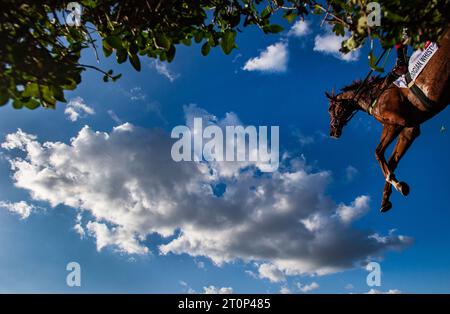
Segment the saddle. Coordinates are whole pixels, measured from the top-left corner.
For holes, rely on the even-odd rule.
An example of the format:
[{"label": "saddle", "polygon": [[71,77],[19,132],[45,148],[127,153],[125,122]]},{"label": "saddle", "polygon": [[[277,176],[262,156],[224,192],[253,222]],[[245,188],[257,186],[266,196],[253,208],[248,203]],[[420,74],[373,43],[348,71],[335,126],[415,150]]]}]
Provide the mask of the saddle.
[{"label": "saddle", "polygon": [[430,43],[426,45],[424,50],[417,51],[411,56],[410,61],[405,74],[397,78],[393,83],[400,88],[409,88],[414,95],[422,102],[425,107],[429,110],[435,106],[436,102],[428,98],[424,93],[415,83],[416,79],[427,64],[431,59],[438,49],[437,43]]}]

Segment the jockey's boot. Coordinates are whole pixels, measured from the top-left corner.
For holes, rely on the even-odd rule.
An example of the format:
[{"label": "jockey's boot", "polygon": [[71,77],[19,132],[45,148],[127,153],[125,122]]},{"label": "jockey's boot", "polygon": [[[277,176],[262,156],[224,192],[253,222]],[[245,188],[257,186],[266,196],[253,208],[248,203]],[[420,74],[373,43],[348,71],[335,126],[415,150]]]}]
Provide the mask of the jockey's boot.
[{"label": "jockey's boot", "polygon": [[407,46],[400,46],[397,50],[397,57],[396,64],[393,69],[387,76],[381,88],[383,89],[390,85],[397,79],[408,72],[408,63],[407,50]]},{"label": "jockey's boot", "polygon": [[[407,72],[407,68],[405,65],[406,70],[405,71],[402,67],[400,72],[399,68],[397,68],[397,65],[386,77],[383,83],[380,88],[382,90],[386,89],[389,86],[401,76]],[[404,70],[403,74],[399,74],[402,73],[403,69]]]},{"label": "jockey's boot", "polygon": [[402,45],[397,48],[397,57],[396,64],[392,72],[394,72],[398,77],[407,73],[408,69],[408,67],[407,46],[403,45]]}]

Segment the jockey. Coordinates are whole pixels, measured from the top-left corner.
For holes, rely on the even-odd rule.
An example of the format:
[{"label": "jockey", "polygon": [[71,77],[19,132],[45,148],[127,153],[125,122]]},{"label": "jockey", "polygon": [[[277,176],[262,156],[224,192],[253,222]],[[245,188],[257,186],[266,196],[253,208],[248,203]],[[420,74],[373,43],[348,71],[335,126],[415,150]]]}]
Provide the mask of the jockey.
[{"label": "jockey", "polygon": [[408,69],[408,60],[407,53],[408,47],[402,43],[400,43],[395,46],[397,53],[397,57],[395,66],[392,72],[398,77],[407,73]]},{"label": "jockey", "polygon": [[[409,39],[406,28],[404,28],[402,38],[402,42],[399,43],[395,45],[396,50],[397,52],[397,56],[396,63],[392,71],[389,75],[391,80],[393,81],[397,79],[399,77],[407,73],[408,71],[408,66],[409,58],[407,55],[408,47],[406,43],[407,43]],[[430,41],[426,41],[424,49],[426,49],[431,43]]]},{"label": "jockey", "polygon": [[394,76],[394,80],[400,76],[406,74],[408,70],[408,61],[407,52],[408,48],[406,43],[409,39],[408,33],[407,32],[407,28],[403,29],[402,37],[402,41],[396,45],[395,46],[397,53],[396,65],[392,71],[391,77],[392,76]]}]

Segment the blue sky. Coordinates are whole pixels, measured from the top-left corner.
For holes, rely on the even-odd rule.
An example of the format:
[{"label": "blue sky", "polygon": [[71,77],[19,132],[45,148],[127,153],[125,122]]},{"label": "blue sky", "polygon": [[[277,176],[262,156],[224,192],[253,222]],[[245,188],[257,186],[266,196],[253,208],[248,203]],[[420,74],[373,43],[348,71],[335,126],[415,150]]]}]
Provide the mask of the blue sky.
[{"label": "blue sky", "polygon": [[[56,110],[16,111],[9,106],[1,107],[0,126],[1,142],[19,149],[1,149],[0,168],[0,292],[124,292],[165,293],[228,291],[239,293],[291,292],[296,293],[367,293],[365,262],[372,259],[381,263],[383,284],[376,290],[418,293],[450,293],[450,217],[447,178],[450,167],[449,133],[439,131],[450,120],[448,109],[422,126],[422,133],[399,166],[397,177],[411,185],[411,194],[406,198],[394,192],[392,196],[394,208],[384,216],[378,212],[384,180],[373,154],[382,128],[368,115],[360,112],[347,127],[339,142],[327,138],[329,121],[325,91],[340,87],[367,74],[367,47],[355,55],[343,57],[334,51],[336,41],[317,20],[310,19],[295,35],[286,31],[280,35],[265,36],[255,29],[246,29],[238,38],[238,48],[228,57],[217,48],[207,57],[201,57],[199,46],[179,47],[174,62],[167,65],[144,59],[141,73],[134,72],[129,63],[117,66],[112,59],[101,59],[100,67],[124,74],[117,83],[103,83],[100,74],[87,70],[78,89],[65,95],[77,113],[71,113],[64,104],[58,104]],[[225,123],[227,114],[247,125],[280,125],[280,148],[288,156],[277,175],[247,177],[238,171],[233,178],[219,176],[211,185],[223,183],[234,197],[223,199],[187,189],[189,184],[205,183],[194,164],[171,166],[166,138],[174,126],[186,123],[186,118],[197,114],[216,123]],[[286,233],[282,232],[263,219],[261,223],[252,220],[259,207],[265,216],[279,203],[259,203],[238,189],[259,184],[287,201],[293,212],[283,213],[282,221],[315,214],[325,215],[325,230],[306,232],[286,222]],[[82,286],[73,288],[66,286],[66,264],[72,261],[81,264]],[[278,249],[273,252],[266,245],[249,241],[260,232]],[[344,223],[338,213],[345,207],[356,216]],[[284,188],[288,174],[300,174],[294,186]],[[92,51],[85,50],[83,63],[95,63]],[[11,160],[15,159],[21,161],[11,170]],[[224,222],[213,221],[223,214]],[[214,224],[217,233],[206,227]],[[327,250],[316,249],[313,242]]]}]

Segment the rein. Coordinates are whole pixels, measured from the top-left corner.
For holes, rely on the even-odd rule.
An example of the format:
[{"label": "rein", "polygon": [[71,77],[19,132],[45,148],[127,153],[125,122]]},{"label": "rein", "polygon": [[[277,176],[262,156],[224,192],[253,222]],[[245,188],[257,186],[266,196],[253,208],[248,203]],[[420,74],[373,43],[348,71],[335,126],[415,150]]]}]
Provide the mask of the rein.
[{"label": "rein", "polygon": [[[383,58],[385,55],[387,51],[388,53],[384,61],[382,68],[384,68],[390,54],[392,48],[386,49],[388,48],[384,49],[382,53],[373,67],[368,73],[350,101],[358,103],[361,93],[365,86],[368,80],[374,71],[375,70],[373,68],[377,67],[379,63]],[[372,111],[376,104],[377,104],[377,100],[380,95],[386,90],[384,89],[383,89],[373,102],[369,105],[368,112],[369,115],[372,115]],[[346,122],[346,123],[353,118],[357,111],[356,109],[349,117]]]},{"label": "rein", "polygon": [[[386,49],[388,48],[384,49],[382,53],[372,68],[368,73],[363,81],[359,86],[352,98],[347,100],[348,102],[352,104],[356,103],[357,104],[361,95],[361,93],[366,86],[367,82],[374,71],[374,68],[378,66],[378,65],[388,51],[388,54],[385,59],[383,64],[383,68],[384,68],[392,48]],[[369,115],[372,115],[372,111],[377,102],[378,97],[385,91],[384,87],[381,92],[371,104],[369,105],[368,112]],[[344,126],[355,116],[358,111],[356,107],[352,112],[345,120],[343,123],[343,127]],[[331,125],[336,124],[337,118],[338,117],[334,117],[331,122]]]}]

